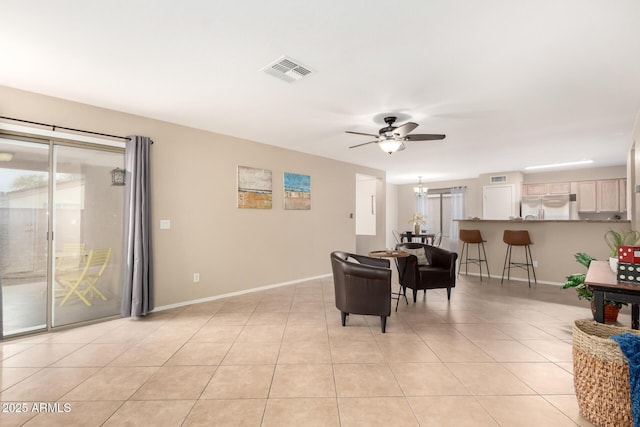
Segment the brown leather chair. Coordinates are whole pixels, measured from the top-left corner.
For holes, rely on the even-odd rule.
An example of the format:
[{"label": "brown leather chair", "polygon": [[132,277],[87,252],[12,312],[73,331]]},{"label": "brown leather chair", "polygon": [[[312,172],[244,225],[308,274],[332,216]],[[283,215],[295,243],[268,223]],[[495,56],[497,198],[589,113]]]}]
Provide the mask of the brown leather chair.
[{"label": "brown leather chair", "polygon": [[391,272],[389,260],[369,257],[335,250],[331,255],[331,260],[335,293],[335,303],[341,314],[342,326],[345,326],[347,317],[351,313],[356,314],[380,316],[382,333],[386,332],[386,321],[391,312]]},{"label": "brown leather chair", "polygon": [[416,302],[418,290],[424,290],[426,298],[426,289],[447,288],[447,298],[450,299],[451,292],[451,288],[455,287],[456,279],[456,267],[457,253],[433,246],[420,243],[409,242],[398,244],[395,249],[412,251],[417,250],[424,250],[426,258],[426,264],[420,265],[417,256],[412,254],[408,257],[402,258],[397,258],[400,285],[403,287],[405,294],[407,287],[413,289],[413,301]]}]

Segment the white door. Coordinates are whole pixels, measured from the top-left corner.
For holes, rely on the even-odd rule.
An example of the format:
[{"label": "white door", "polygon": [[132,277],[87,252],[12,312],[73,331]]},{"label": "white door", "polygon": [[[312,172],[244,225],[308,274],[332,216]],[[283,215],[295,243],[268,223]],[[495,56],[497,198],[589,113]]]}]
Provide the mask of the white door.
[{"label": "white door", "polygon": [[514,185],[492,185],[483,187],[483,219],[505,220],[515,216]]},{"label": "white door", "polygon": [[376,212],[375,208],[376,204],[376,178],[363,175],[356,175],[356,235],[376,235]]}]

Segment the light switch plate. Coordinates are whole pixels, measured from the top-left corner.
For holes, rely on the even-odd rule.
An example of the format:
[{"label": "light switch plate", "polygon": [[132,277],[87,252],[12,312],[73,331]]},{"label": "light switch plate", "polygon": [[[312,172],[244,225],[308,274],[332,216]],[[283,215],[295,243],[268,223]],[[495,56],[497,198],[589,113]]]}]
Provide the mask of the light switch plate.
[{"label": "light switch plate", "polygon": [[170,229],[171,227],[171,221],[169,220],[160,220],[160,229]]}]

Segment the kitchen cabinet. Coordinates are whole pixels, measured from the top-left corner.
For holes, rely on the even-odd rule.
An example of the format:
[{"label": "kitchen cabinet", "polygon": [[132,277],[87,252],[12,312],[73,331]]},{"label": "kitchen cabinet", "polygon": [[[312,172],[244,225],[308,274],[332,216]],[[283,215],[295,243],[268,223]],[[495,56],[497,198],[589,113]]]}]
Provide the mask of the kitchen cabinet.
[{"label": "kitchen cabinet", "polygon": [[578,212],[621,212],[626,211],[626,179],[609,179],[611,180],[581,181],[576,183],[577,205]]},{"label": "kitchen cabinet", "polygon": [[551,183],[547,184],[547,188],[548,194],[568,194],[571,192],[570,189],[571,186],[569,182],[560,182],[556,183]]},{"label": "kitchen cabinet", "polygon": [[627,201],[626,186],[627,180],[625,179],[620,179],[619,182],[619,198],[620,202],[619,211],[622,212],[626,212],[627,210]]},{"label": "kitchen cabinet", "polygon": [[526,184],[524,194],[527,195],[546,195],[547,193],[547,184]]},{"label": "kitchen cabinet", "polygon": [[620,193],[619,188],[620,184],[618,179],[614,179],[612,180],[602,180],[596,181],[597,185],[597,208],[598,212],[620,212]]},{"label": "kitchen cabinet", "polygon": [[523,195],[533,196],[538,195],[546,195],[565,194],[569,194],[571,189],[571,184],[568,182],[556,182],[558,183],[553,183],[525,184],[523,190]]},{"label": "kitchen cabinet", "polygon": [[580,212],[597,212],[597,196],[596,198],[597,188],[596,181],[581,181],[577,183],[577,210]]}]

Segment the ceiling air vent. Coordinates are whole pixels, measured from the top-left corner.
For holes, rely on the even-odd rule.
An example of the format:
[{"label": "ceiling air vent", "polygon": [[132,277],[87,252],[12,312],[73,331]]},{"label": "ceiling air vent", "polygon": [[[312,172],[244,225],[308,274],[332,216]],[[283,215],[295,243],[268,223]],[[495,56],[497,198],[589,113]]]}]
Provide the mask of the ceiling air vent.
[{"label": "ceiling air vent", "polygon": [[268,74],[290,83],[300,80],[304,77],[309,75],[312,71],[307,67],[301,64],[299,61],[284,56],[265,67],[261,70]]},{"label": "ceiling air vent", "polygon": [[490,179],[490,183],[494,184],[497,183],[503,183],[507,182],[507,176],[505,175],[502,175],[498,176],[491,176]]}]

